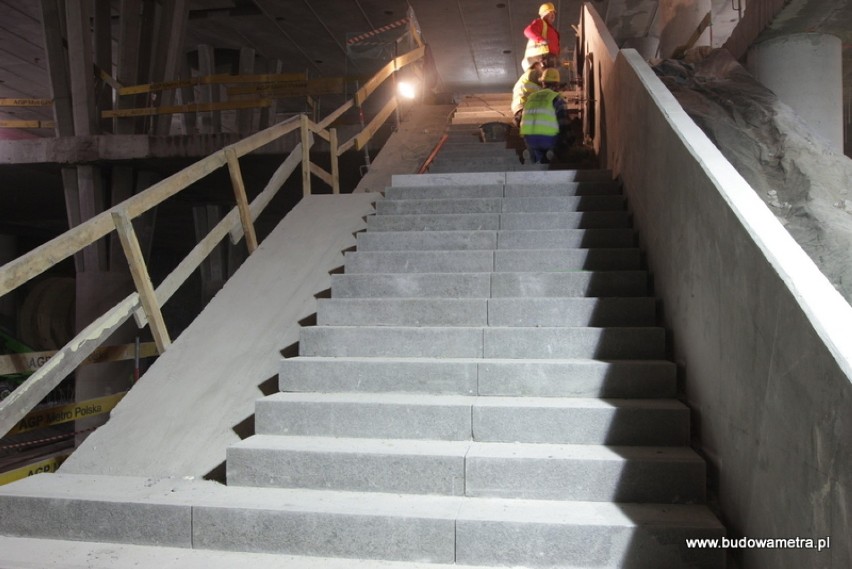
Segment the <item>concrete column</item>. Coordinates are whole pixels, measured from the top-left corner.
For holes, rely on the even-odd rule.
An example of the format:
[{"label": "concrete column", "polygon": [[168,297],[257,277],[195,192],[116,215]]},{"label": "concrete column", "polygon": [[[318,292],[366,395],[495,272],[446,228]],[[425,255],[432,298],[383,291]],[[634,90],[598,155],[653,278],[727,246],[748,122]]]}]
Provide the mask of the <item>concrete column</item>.
[{"label": "concrete column", "polygon": [[772,39],[753,46],[748,52],[747,67],[754,76],[777,95],[781,101],[790,106],[818,135],[822,136],[836,152],[843,154],[843,102],[842,69],[842,41],[833,35],[814,33],[801,33]]}]

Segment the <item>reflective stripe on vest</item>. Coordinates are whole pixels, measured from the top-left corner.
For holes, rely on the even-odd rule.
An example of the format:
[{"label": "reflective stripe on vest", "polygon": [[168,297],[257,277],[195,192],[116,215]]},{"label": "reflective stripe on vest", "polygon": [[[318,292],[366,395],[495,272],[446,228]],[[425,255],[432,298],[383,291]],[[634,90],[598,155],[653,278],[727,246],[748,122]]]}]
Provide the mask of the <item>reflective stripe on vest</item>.
[{"label": "reflective stripe on vest", "polygon": [[543,89],[529,95],[525,105],[520,127],[520,133],[522,136],[533,135],[542,135],[551,136],[559,134],[559,123],[552,103],[559,94],[549,89]]}]

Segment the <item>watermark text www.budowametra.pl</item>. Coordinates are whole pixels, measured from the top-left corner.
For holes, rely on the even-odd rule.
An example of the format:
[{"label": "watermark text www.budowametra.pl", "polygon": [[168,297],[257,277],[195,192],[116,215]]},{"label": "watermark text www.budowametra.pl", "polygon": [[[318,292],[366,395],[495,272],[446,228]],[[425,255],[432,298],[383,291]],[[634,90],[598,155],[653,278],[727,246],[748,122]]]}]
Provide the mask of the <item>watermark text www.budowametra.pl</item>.
[{"label": "watermark text www.budowametra.pl", "polygon": [[814,549],[821,551],[830,548],[830,536],[822,538],[803,538],[799,537],[789,538],[749,538],[745,537],[737,538],[714,538],[686,539],[687,548],[716,549],[720,548],[727,549]]}]

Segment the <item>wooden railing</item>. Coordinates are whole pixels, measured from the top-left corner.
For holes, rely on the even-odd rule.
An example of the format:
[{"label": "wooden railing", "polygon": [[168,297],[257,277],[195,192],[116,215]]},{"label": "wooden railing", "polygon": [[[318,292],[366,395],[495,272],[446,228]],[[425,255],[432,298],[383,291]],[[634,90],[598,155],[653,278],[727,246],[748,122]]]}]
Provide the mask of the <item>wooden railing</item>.
[{"label": "wooden railing", "polygon": [[[354,97],[317,124],[302,114],[247,137],[202,159],[119,204],[95,216],[26,254],[0,267],[0,297],[13,290],[114,231],[118,236],[129,264],[136,290],[81,331],[0,404],[0,434],[6,433],[68,375],[82,363],[119,327],[132,317],[140,328],[148,325],[160,354],[169,348],[171,339],[160,309],[227,234],[235,244],[244,236],[250,255],[258,246],[253,223],[301,162],[303,196],[311,195],[311,173],[331,186],[334,193],[339,193],[338,156],[352,148],[361,149],[397,107],[397,98],[393,94],[374,119],[360,132],[342,144],[338,144],[336,130],[328,127],[349,109],[362,106],[366,99],[397,70],[421,60],[426,49],[422,46],[391,61],[355,93]],[[227,164],[237,204],[188,254],[156,289],[151,281],[132,221]],[[239,163],[240,158],[296,130],[300,130],[300,141],[272,175],[263,190],[249,204]],[[330,144],[331,173],[310,162],[310,151],[315,134]]]}]

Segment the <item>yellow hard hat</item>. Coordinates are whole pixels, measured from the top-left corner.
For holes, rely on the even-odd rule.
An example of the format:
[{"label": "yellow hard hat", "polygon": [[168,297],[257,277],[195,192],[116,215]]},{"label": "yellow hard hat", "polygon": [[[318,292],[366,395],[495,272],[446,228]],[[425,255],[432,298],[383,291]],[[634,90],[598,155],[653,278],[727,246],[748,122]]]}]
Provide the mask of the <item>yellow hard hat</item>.
[{"label": "yellow hard hat", "polygon": [[541,5],[538,12],[540,17],[544,17],[546,15],[551,12],[556,12],[556,10],[553,3],[548,2]]},{"label": "yellow hard hat", "polygon": [[542,78],[542,83],[560,83],[560,75],[558,70],[554,68],[548,68],[543,71]]}]

